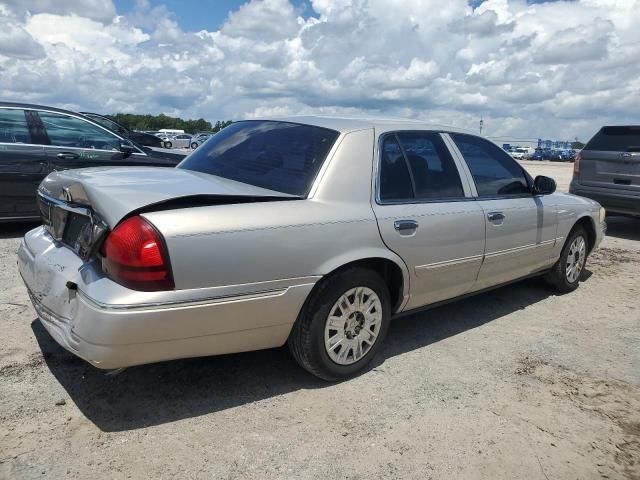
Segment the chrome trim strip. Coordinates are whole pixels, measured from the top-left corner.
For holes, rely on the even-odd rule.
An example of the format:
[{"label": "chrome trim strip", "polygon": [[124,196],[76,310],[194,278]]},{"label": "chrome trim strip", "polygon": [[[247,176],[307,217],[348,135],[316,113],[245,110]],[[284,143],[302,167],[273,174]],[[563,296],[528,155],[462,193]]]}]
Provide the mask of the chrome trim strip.
[{"label": "chrome trim strip", "polygon": [[477,261],[481,261],[483,259],[483,255],[476,255],[472,256],[456,259],[443,261],[424,265],[416,266],[415,268],[416,274],[423,271],[432,270],[437,270],[442,268],[446,268],[459,265],[463,265],[469,263]]},{"label": "chrome trim strip", "polygon": [[536,244],[532,244],[503,250],[482,255],[477,255],[450,260],[442,261],[424,265],[416,266],[415,269],[416,275],[427,270],[436,270],[465,264],[480,260],[496,258],[508,254],[525,252],[537,248],[553,246],[564,238],[562,237],[557,237],[557,238],[544,241]]},{"label": "chrome trim strip", "polygon": [[91,218],[91,210],[87,208],[83,207],[76,207],[63,201],[54,198],[48,195],[38,192],[38,196],[42,197],[46,201],[53,204],[57,207],[70,212],[86,216]]},{"label": "chrome trim strip", "polygon": [[[66,146],[50,145],[38,144],[24,143],[4,142],[0,142],[0,145],[21,146],[31,146],[47,148],[78,150],[89,152],[95,151],[99,152],[118,153],[123,153],[120,151],[115,149],[111,150],[77,147]],[[132,155],[147,156],[147,153],[141,153],[133,152]],[[139,151],[136,146],[137,151]]]},{"label": "chrome trim strip", "polygon": [[551,239],[535,244],[530,244],[522,246],[511,248],[485,254],[485,258],[493,258],[515,253],[520,253],[528,251],[534,249],[549,246],[555,245],[556,239]]},{"label": "chrome trim strip", "polygon": [[[148,293],[154,296],[147,300],[141,299],[136,304],[132,298],[128,303],[119,304],[103,302],[94,298],[79,288],[78,293],[89,302],[98,308],[120,310],[140,309],[158,307],[179,307],[193,305],[251,299],[252,297],[259,298],[266,296],[274,296],[284,294],[289,289],[302,286],[313,285],[323,277],[320,276],[309,276],[258,282],[246,284],[228,285],[216,287],[182,290],[167,292],[164,298],[173,293],[173,299],[167,300],[158,299],[160,292],[134,292],[138,295]],[[182,294],[183,298],[176,298],[177,294]],[[238,290],[245,290],[239,294]]]},{"label": "chrome trim strip", "polygon": [[124,310],[128,311],[135,310],[142,310],[152,308],[178,308],[241,301],[280,296],[284,295],[291,287],[286,288],[267,290],[235,295],[226,295],[203,298],[204,299],[179,300],[160,302],[154,302],[135,304],[107,304],[94,299],[80,289],[77,290],[79,296],[93,307],[103,310]]}]

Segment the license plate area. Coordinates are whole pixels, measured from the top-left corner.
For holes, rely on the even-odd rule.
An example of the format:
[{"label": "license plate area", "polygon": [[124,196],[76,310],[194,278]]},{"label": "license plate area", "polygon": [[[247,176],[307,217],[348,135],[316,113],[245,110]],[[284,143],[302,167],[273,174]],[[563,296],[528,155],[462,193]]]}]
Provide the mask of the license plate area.
[{"label": "license plate area", "polygon": [[92,218],[92,212],[87,208],[73,206],[59,200],[41,195],[39,195],[39,202],[42,221],[45,228],[52,237],[65,245],[82,257],[89,251],[94,239],[94,222]]}]

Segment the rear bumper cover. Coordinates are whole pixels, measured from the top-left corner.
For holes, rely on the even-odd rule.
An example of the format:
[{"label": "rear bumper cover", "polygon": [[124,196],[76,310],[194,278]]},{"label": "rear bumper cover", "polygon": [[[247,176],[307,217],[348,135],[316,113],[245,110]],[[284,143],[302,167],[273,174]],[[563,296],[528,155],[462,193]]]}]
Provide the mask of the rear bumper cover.
[{"label": "rear bumper cover", "polygon": [[614,189],[586,186],[582,185],[573,179],[570,185],[569,192],[576,195],[586,197],[596,201],[602,205],[608,212],[632,215],[640,215],[640,195],[633,192],[626,192],[621,189]]},{"label": "rear bumper cover", "polygon": [[[260,291],[232,294],[216,297],[164,302],[158,299],[157,292],[151,302],[140,301],[140,292],[132,292],[128,298],[136,298],[136,303],[122,303],[122,287],[116,284],[97,289],[95,283],[113,282],[96,274],[93,264],[86,264],[69,249],[56,243],[41,227],[26,233],[18,252],[19,269],[40,321],[56,342],[69,351],[99,368],[110,369],[174,359],[230,353],[276,347],[284,344],[303,304],[317,278],[292,279],[287,286],[282,287],[282,280],[274,289],[265,287]],[[115,291],[120,291],[119,298],[109,297]],[[202,294],[201,288],[192,295]],[[105,292],[103,297],[98,297],[99,292]]]}]

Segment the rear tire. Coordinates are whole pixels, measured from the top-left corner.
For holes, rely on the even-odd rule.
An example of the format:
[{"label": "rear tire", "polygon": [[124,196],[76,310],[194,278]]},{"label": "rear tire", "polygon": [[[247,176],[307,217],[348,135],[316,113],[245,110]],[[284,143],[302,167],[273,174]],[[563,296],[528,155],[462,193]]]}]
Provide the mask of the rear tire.
[{"label": "rear tire", "polygon": [[165,148],[169,149],[172,148],[172,142],[168,141],[164,143],[165,147]]},{"label": "rear tire", "polygon": [[576,226],[571,232],[563,248],[559,259],[545,278],[548,283],[561,294],[568,293],[575,290],[579,284],[580,278],[585,266],[588,253],[588,238],[585,229],[580,226]]},{"label": "rear tire", "polygon": [[336,381],[348,378],[364,370],[380,350],[387,332],[391,316],[390,297],[386,283],[375,271],[357,267],[351,267],[323,279],[313,292],[305,304],[289,337],[288,344],[293,356],[302,367],[317,377],[329,381]]},{"label": "rear tire", "polygon": [[192,149],[196,149],[198,147],[198,143],[194,142],[192,144],[191,142],[191,147]]}]

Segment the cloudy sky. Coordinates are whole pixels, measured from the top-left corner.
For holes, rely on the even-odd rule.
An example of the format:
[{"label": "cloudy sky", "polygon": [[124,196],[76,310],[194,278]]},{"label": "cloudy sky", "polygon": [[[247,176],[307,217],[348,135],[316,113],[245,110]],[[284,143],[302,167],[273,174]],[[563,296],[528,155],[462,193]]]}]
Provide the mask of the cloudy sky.
[{"label": "cloudy sky", "polygon": [[412,117],[476,130],[482,116],[486,135],[587,140],[601,124],[640,123],[640,0],[527,1],[523,0],[165,0],[0,0],[0,100],[23,101],[100,112],[161,113],[213,120],[310,113]]}]

